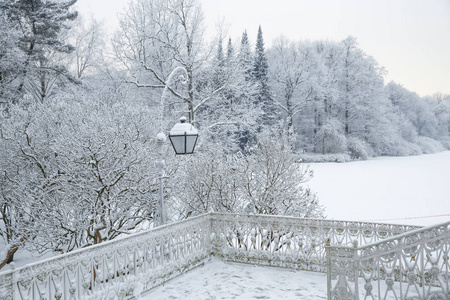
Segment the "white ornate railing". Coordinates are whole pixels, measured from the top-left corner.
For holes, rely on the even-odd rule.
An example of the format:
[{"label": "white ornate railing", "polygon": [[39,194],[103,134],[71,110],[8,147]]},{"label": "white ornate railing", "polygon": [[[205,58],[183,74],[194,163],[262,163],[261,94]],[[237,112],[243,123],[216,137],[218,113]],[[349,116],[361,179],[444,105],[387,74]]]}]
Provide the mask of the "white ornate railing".
[{"label": "white ornate railing", "polygon": [[210,256],[211,251],[210,240],[210,216],[204,215],[129,236],[125,238],[104,243],[12,270],[0,273],[0,299],[127,299],[162,283],[197,266]]},{"label": "white ornate railing", "polygon": [[328,247],[328,262],[330,266],[328,273],[328,299],[416,299],[439,300],[450,299],[449,263],[450,249],[450,222],[442,224],[423,228],[408,232],[380,241],[359,247],[355,241],[353,247],[333,246]]},{"label": "white ornate railing", "polygon": [[[337,263],[336,258],[326,257],[327,251],[337,251],[326,247],[327,241],[333,244],[348,245],[355,240],[362,244],[375,243],[383,239],[391,239],[400,234],[419,228],[414,226],[409,226],[299,218],[261,215],[243,215],[211,213],[112,241],[11,270],[0,272],[0,299],[108,299],[112,298],[127,299],[150,289],[201,264],[213,255],[229,261],[325,272],[327,268],[327,261]],[[350,249],[354,248],[338,247],[337,249]]]},{"label": "white ornate railing", "polygon": [[414,226],[368,223],[360,222],[338,221],[322,219],[304,219],[289,217],[258,215],[221,214],[214,212],[212,222],[213,242],[215,255],[225,260],[236,262],[282,267],[312,271],[326,272],[326,245],[327,239],[331,244],[342,245],[349,245],[352,241],[356,240],[363,244],[371,243],[419,228]]}]

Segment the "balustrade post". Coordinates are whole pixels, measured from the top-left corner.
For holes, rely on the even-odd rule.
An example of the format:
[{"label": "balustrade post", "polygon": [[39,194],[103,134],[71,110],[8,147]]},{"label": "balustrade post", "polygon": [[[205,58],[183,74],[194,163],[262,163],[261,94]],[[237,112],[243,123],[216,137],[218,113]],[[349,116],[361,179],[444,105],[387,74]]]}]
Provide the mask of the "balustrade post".
[{"label": "balustrade post", "polygon": [[208,251],[210,255],[214,255],[215,251],[215,241],[216,235],[213,224],[214,223],[215,215],[211,213],[209,213],[206,217],[208,221],[207,224],[207,231],[206,240],[208,244]]},{"label": "balustrade post", "polygon": [[355,285],[354,294],[355,300],[359,300],[359,280],[358,282],[359,274],[359,267],[358,252],[357,247],[358,249],[358,239],[357,241],[356,239],[352,241],[353,247],[353,259],[354,277]]},{"label": "balustrade post", "polygon": [[325,245],[326,255],[327,276],[327,299],[330,300],[331,300],[331,292],[332,288],[331,277],[331,251],[330,246],[331,248],[331,243],[330,238],[327,238]]},{"label": "balustrade post", "polygon": [[11,290],[12,294],[10,298],[6,297],[5,299],[10,299],[14,300],[15,299],[19,299],[18,295],[17,297],[16,294],[15,288],[16,276],[15,263],[11,261],[10,266],[12,272],[11,277]]}]

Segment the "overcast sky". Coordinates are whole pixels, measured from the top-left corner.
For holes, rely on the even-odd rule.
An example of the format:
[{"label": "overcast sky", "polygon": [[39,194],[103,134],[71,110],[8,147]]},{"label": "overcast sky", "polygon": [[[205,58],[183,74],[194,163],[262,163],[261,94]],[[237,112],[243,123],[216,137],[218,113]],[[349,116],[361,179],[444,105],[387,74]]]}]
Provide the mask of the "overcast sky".
[{"label": "overcast sky", "polygon": [[[282,34],[293,40],[315,40],[324,39],[340,41],[350,35],[355,37],[364,51],[375,58],[387,71],[386,82],[393,80],[398,83],[422,96],[441,92],[450,95],[450,0],[269,0],[200,0],[205,16],[205,22],[209,35],[214,35],[217,22],[223,19],[228,26],[228,32],[233,41],[239,40],[243,31],[247,30],[251,42],[255,43],[258,26],[261,24],[266,47],[269,47],[273,39]],[[90,11],[97,20],[103,20],[110,26],[116,25],[117,13],[121,11],[128,1],[124,0],[78,0],[77,5],[81,14],[86,15]]]}]

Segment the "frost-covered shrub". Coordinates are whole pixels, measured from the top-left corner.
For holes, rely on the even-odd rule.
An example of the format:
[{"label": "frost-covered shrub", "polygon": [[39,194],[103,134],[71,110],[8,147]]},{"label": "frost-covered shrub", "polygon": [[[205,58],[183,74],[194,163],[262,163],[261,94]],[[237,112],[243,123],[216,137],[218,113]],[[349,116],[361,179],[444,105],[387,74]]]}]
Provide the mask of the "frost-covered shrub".
[{"label": "frost-covered shrub", "polygon": [[334,162],[341,163],[348,162],[352,161],[352,160],[349,154],[343,153],[345,154],[321,154],[309,153],[299,154],[298,157],[299,161],[307,163],[317,163]]},{"label": "frost-covered shrub", "polygon": [[390,136],[379,140],[377,144],[373,149],[373,156],[401,156],[418,155],[422,153],[421,149],[417,144],[409,142],[405,140],[398,135]]},{"label": "frost-covered shrub", "polygon": [[442,138],[440,141],[440,142],[442,145],[446,150],[450,150],[450,137],[446,137],[448,138]]},{"label": "frost-covered shrub", "polygon": [[236,213],[240,212],[249,213],[288,215],[300,217],[323,217],[323,208],[319,205],[318,198],[304,185],[312,176],[312,172],[305,166],[298,162],[298,158],[285,143],[263,133],[258,136],[258,145],[247,150],[245,154],[237,153],[233,154],[213,153],[208,152],[198,153],[189,161],[185,170],[171,180],[177,180],[182,190],[175,191],[176,185],[173,185],[172,193],[173,201],[179,203],[180,217],[186,217],[212,211],[219,211]]},{"label": "frost-covered shrub", "polygon": [[37,104],[31,104],[27,109],[17,106],[12,106],[7,117],[1,121],[0,150],[0,204],[5,208],[2,212],[3,223],[0,227],[0,233],[9,245],[16,246],[25,244],[34,250],[41,252],[48,250],[63,252],[113,239],[123,233],[132,230],[142,222],[151,219],[153,212],[152,200],[154,195],[156,173],[153,167],[154,152],[152,148],[155,144],[151,137],[156,136],[148,121],[154,119],[151,111],[136,104],[128,105],[120,101],[106,104],[92,100],[64,99],[60,98]]},{"label": "frost-covered shrub", "polygon": [[306,166],[297,162],[297,158],[285,144],[279,141],[275,141],[268,135],[263,134],[259,139],[258,147],[255,147],[248,156],[243,157],[241,166],[243,195],[246,202],[254,204],[256,213],[265,214],[270,214],[289,215],[299,217],[314,218],[323,217],[323,209],[319,204],[317,196],[306,187],[303,184],[311,179],[313,175],[312,171]]},{"label": "frost-covered shrub", "polygon": [[329,123],[321,127],[316,134],[314,138],[314,148],[315,152],[323,154],[334,153],[343,153],[346,148],[346,139],[344,135],[338,130],[339,126],[339,122],[329,122]]},{"label": "frost-covered shrub", "polygon": [[219,152],[203,152],[199,151],[194,156],[176,157],[178,162],[177,171],[169,180],[168,185],[172,186],[170,196],[172,200],[167,202],[168,209],[172,211],[173,219],[183,219],[189,216],[210,212],[239,212],[244,205],[244,201],[241,194],[241,186],[239,173],[238,169],[240,165],[239,161],[241,156],[237,154],[226,155]]},{"label": "frost-covered shrub", "polygon": [[434,153],[442,151],[446,150],[445,149],[441,143],[441,142],[435,140],[431,138],[423,136],[419,136],[417,139],[417,143],[423,153],[427,154]]},{"label": "frost-covered shrub", "polygon": [[406,141],[414,143],[416,142],[418,136],[417,131],[413,124],[407,120],[404,119],[404,116],[399,116],[399,134],[401,138],[402,138]]},{"label": "frost-covered shrub", "polygon": [[351,158],[354,159],[360,159],[365,160],[369,157],[372,152],[370,145],[363,141],[359,139],[355,138],[348,138],[347,141],[347,148],[350,153]]}]

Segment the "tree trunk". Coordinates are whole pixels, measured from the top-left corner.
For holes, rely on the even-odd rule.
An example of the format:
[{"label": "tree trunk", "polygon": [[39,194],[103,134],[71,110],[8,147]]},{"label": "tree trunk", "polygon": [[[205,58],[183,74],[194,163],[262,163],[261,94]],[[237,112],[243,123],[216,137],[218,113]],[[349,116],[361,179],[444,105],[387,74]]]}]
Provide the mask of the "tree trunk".
[{"label": "tree trunk", "polygon": [[194,89],[193,80],[193,75],[191,69],[189,69],[187,70],[188,76],[188,96],[189,100],[188,104],[189,118],[189,123],[195,125],[194,106],[194,94],[193,87]]},{"label": "tree trunk", "polygon": [[6,254],[5,258],[0,264],[0,270],[5,266],[13,261],[15,253],[18,251],[19,247],[19,245],[17,244],[9,248],[9,249]]}]

